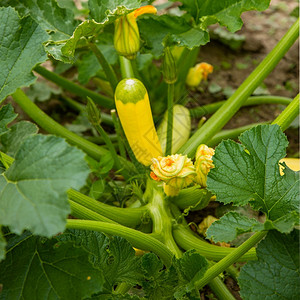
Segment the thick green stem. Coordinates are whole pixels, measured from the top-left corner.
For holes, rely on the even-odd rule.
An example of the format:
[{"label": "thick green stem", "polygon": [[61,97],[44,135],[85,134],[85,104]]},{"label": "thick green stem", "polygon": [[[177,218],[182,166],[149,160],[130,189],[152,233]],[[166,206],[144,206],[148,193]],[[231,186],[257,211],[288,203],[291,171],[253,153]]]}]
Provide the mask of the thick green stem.
[{"label": "thick green stem", "polygon": [[15,102],[21,107],[23,111],[31,117],[39,126],[48,132],[65,138],[72,144],[76,145],[92,157],[98,160],[102,156],[108,152],[107,150],[94,144],[90,142],[70,131],[56,122],[42,111],[42,110],[31,101],[21,89],[18,89],[12,96]]},{"label": "thick green stem", "polygon": [[169,209],[168,203],[167,203],[162,191],[160,191],[153,181],[149,179],[147,183],[147,189],[145,195],[149,200],[149,204],[147,205],[149,212],[153,225],[152,233],[158,235],[160,239],[177,258],[183,256],[181,251],[176,244],[173,238],[172,231],[172,221],[173,219]]},{"label": "thick green stem", "polygon": [[[210,244],[196,236],[187,226],[181,225],[176,225],[173,230],[173,235],[176,242],[180,247],[186,250],[194,249],[209,260],[218,261],[230,254],[236,249],[230,248],[222,247]],[[255,248],[251,249],[236,261],[244,261],[253,260],[257,259],[256,254]]]},{"label": "thick green stem", "polygon": [[217,277],[210,281],[209,286],[217,298],[221,300],[236,300],[236,299],[230,292],[227,287],[220,278]]},{"label": "thick green stem", "polygon": [[135,247],[139,249],[152,251],[159,256],[168,268],[171,264],[173,255],[169,249],[162,243],[156,239],[152,237],[147,234],[141,232],[121,225],[103,222],[87,220],[80,220],[68,219],[66,227],[71,229],[92,230],[102,232],[106,234],[114,235],[122,237],[126,239]]},{"label": "thick green stem", "polygon": [[273,124],[278,124],[281,128],[284,132],[298,115],[299,113],[299,93],[294,99],[286,108],[272,123]]},{"label": "thick green stem", "polygon": [[[70,143],[77,146],[85,152],[90,156],[97,160],[98,160],[104,155],[108,153],[106,149],[90,142],[70,131],[64,127],[59,124],[42,111],[39,107],[32,102],[21,89],[18,89],[12,96],[14,100],[22,109],[25,113],[29,116],[42,128],[48,132],[64,138]],[[122,163],[126,164],[126,168],[130,169],[134,173],[135,171],[133,165],[128,161],[121,159]]]},{"label": "thick green stem", "polygon": [[259,242],[267,235],[267,231],[263,231],[261,232],[257,232],[241,245],[237,248],[232,251],[232,252],[210,268],[209,268],[201,279],[195,282],[195,288],[200,289],[210,282],[212,279],[216,277],[221,273],[227,268],[237,261],[246,253]]},{"label": "thick green stem", "polygon": [[97,58],[97,59],[102,67],[108,81],[109,81],[113,91],[114,91],[118,83],[118,80],[115,73],[110,64],[109,64],[104,56],[100,50],[95,44],[91,43],[89,45],[90,48],[94,53]]},{"label": "thick green stem", "polygon": [[147,211],[147,207],[144,206],[139,208],[122,208],[109,205],[105,204],[72,189],[68,191],[68,195],[69,199],[93,211],[125,226],[134,227],[141,224],[143,216]]},{"label": "thick green stem", "polygon": [[172,153],[172,148],[173,130],[173,110],[174,92],[174,84],[168,84],[168,109],[167,136],[166,147],[166,151],[165,155],[171,155]]},{"label": "thick green stem", "polygon": [[211,139],[207,142],[207,145],[211,147],[213,147],[219,144],[222,140],[227,139],[234,139],[238,138],[239,135],[245,131],[250,129],[254,127],[259,125],[268,124],[267,122],[265,123],[255,123],[247,125],[237,128],[225,130],[223,130],[219,132]]},{"label": "thick green stem", "polygon": [[[254,97],[249,97],[246,101],[242,106],[250,106],[264,104],[277,104],[288,105],[292,100],[292,99],[284,97],[276,96],[252,96]],[[218,102],[205,105],[190,109],[190,112],[192,118],[200,117],[211,114],[215,113],[222,105],[226,103],[226,101],[222,101]]]},{"label": "thick green stem", "polygon": [[112,223],[117,223],[108,218],[105,217],[75,202],[71,200],[69,200],[69,202],[71,209],[71,214],[75,217],[81,219],[93,220],[98,221]]},{"label": "thick green stem", "polygon": [[64,89],[69,91],[85,99],[89,97],[96,103],[102,106],[103,107],[109,108],[113,108],[114,107],[114,103],[112,99],[94,92],[83,87],[70,81],[55,73],[50,71],[45,68],[40,66],[36,66],[33,71],[35,71],[47,79],[53,82]]},{"label": "thick green stem", "polygon": [[122,76],[123,79],[128,78],[135,78],[134,72],[131,63],[132,62],[123,56],[119,56],[121,72]]},{"label": "thick green stem", "polygon": [[298,20],[278,43],[275,47],[260,64],[239,87],[236,91],[216,113],[197,131],[179,151],[179,153],[187,154],[189,157],[193,158],[196,150],[199,144],[206,143],[219,131],[223,128],[223,127],[238,110],[257,87],[274,68],[288,50],[298,38],[299,31]]}]

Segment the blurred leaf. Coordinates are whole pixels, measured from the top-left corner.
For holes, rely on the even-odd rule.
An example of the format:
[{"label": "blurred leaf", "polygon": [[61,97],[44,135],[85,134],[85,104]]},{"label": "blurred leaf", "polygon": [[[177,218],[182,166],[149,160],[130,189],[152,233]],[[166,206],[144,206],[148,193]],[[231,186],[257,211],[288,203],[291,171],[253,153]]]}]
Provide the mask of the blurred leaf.
[{"label": "blurred leaf", "polygon": [[41,102],[49,100],[51,98],[52,94],[57,95],[58,95],[63,91],[59,88],[54,88],[43,82],[37,81],[37,82],[29,87],[30,88],[26,90],[26,95],[33,101],[39,101]]},{"label": "blurred leaf", "polygon": [[1,145],[1,150],[7,154],[13,157],[14,157],[21,144],[22,144],[25,139],[31,135],[36,134],[38,131],[38,127],[34,124],[28,121],[21,121],[11,126],[9,131],[4,134],[0,137]]},{"label": "blurred leaf", "polygon": [[9,131],[11,129],[7,128],[7,126],[8,124],[14,120],[17,116],[17,115],[14,111],[14,109],[12,105],[10,104],[9,104],[2,106],[0,109],[0,135],[2,135]]},{"label": "blurred leaf", "polygon": [[0,41],[1,39],[0,48],[1,57],[0,64],[0,102],[9,95],[15,92],[17,88],[31,85],[36,79],[36,78],[31,71],[36,64],[46,61],[47,57],[42,44],[48,40],[48,34],[29,16],[20,19],[17,12],[13,8],[9,7],[5,8],[1,6],[0,11]]},{"label": "blurred leaf", "polygon": [[89,196],[97,200],[100,198],[103,193],[105,189],[105,181],[101,179],[98,180],[94,182],[93,183],[90,190]]}]

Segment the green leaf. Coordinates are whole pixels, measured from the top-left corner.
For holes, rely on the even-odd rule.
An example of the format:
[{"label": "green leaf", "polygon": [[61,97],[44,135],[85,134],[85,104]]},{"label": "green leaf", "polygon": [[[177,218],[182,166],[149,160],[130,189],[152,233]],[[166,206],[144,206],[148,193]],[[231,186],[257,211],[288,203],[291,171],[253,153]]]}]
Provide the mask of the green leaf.
[{"label": "green leaf", "polygon": [[262,11],[268,8],[270,0],[229,0],[225,1],[213,0],[182,0],[183,5],[180,7],[184,10],[190,13],[194,18],[197,24],[200,20],[202,27],[206,29],[207,26],[218,22],[220,25],[225,26],[231,31],[236,31],[241,28],[243,23],[240,17],[243,11],[255,10]]},{"label": "green leaf", "polygon": [[61,93],[62,92],[60,88],[54,88],[50,86],[44,82],[37,81],[35,84],[31,85],[29,89],[27,90],[26,91],[26,95],[33,101],[38,101],[43,102],[48,100],[51,99],[52,94],[57,95]]},{"label": "green leaf", "polygon": [[104,22],[108,21],[110,17],[116,16],[120,16],[135,9],[140,7],[141,5],[141,1],[139,0],[89,0],[88,3],[90,10],[90,14],[93,19],[97,22],[103,23]]},{"label": "green leaf", "polygon": [[36,134],[38,131],[38,127],[34,124],[28,121],[21,121],[11,126],[9,131],[4,134],[0,137],[1,147],[2,145],[1,150],[7,154],[13,157],[14,157],[18,149],[24,140],[31,135]]},{"label": "green leaf", "polygon": [[94,268],[88,259],[88,253],[81,248],[75,247],[72,243],[58,244],[56,239],[48,240],[25,233],[20,237],[16,237],[9,240],[6,259],[0,265],[0,281],[3,285],[3,289],[0,295],[0,299],[8,299],[12,300],[25,299],[35,300],[46,299],[82,299],[90,296],[94,293],[101,291],[103,283],[102,272]]},{"label": "green leaf", "polygon": [[17,116],[17,115],[14,111],[14,109],[11,104],[7,104],[7,105],[1,107],[0,110],[0,136],[4,134],[10,130],[10,129],[7,128],[7,125],[14,120]]},{"label": "green leaf", "polygon": [[42,43],[48,40],[48,34],[29,16],[20,20],[17,12],[11,7],[6,8],[0,7],[0,41],[1,39],[0,48],[1,57],[0,64],[0,102],[7,96],[13,93],[17,88],[30,85],[36,80],[36,78],[31,71],[36,64],[46,61],[47,57],[43,47]]},{"label": "green leaf", "polygon": [[141,18],[138,22],[139,27],[142,39],[146,42],[146,48],[150,48],[152,53],[155,57],[159,57],[163,53],[164,43],[170,44],[174,44],[178,46],[183,46],[192,49],[195,47],[206,44],[209,40],[209,36],[207,32],[203,30],[198,28],[194,28],[182,18],[177,16],[165,15],[158,16],[154,15],[149,15]]},{"label": "green leaf", "polygon": [[[262,211],[266,214],[268,219],[274,222],[286,215],[293,214],[298,211],[299,186],[299,173],[292,171],[286,166],[282,177],[279,172],[279,160],[286,155],[285,149],[288,143],[286,137],[282,132],[278,125],[264,125],[257,126],[243,133],[239,138],[243,145],[234,142],[230,140],[224,141],[217,147],[213,159],[215,167],[209,172],[207,181],[208,189],[217,195],[217,200],[226,204],[231,202],[237,206],[241,206],[250,203],[254,209]],[[290,226],[289,231],[293,228],[294,224]],[[293,217],[288,220],[293,220]]]},{"label": "green leaf", "polygon": [[148,297],[148,298],[153,300],[158,299],[172,299],[175,291],[175,287],[177,286],[178,282],[178,276],[175,268],[172,266],[167,270],[163,268],[163,264],[155,254],[151,253],[143,254],[142,261],[142,268],[145,274],[145,278],[142,282],[142,286],[144,291]]},{"label": "green leaf", "polygon": [[258,246],[256,253],[257,253],[258,261],[248,262],[241,270],[240,275],[238,280],[241,290],[240,292],[243,299],[267,299],[274,300],[285,299],[294,300],[299,299],[300,284],[299,267],[299,230],[294,230],[291,234],[287,235],[274,231],[270,231],[265,239]]},{"label": "green leaf", "polygon": [[180,286],[174,295],[176,299],[198,299],[199,295],[199,292],[195,290],[194,282],[202,277],[206,271],[208,267],[208,263],[206,259],[194,250],[190,250],[185,252],[181,258],[174,261],[174,264],[178,274],[179,274]]},{"label": "green leaf", "polygon": [[102,270],[104,275],[106,284],[105,285],[106,290],[112,291],[114,285],[121,282],[125,282],[134,285],[139,282],[141,275],[139,258],[135,256],[135,252],[131,245],[124,238],[118,237],[108,238],[102,233],[92,231],[76,230],[68,230],[65,234],[58,238],[62,241],[73,241],[75,244],[80,246],[90,253],[90,260],[94,266]]},{"label": "green leaf", "polygon": [[211,239],[215,242],[229,242],[235,239],[239,235],[243,233],[256,231],[260,231],[264,229],[264,225],[256,220],[257,219],[251,218],[251,219],[236,212],[229,212],[222,217],[217,221],[216,221],[210,226],[206,232],[207,238]]},{"label": "green leaf", "polygon": [[67,215],[70,211],[66,193],[69,188],[80,189],[84,184],[89,172],[88,167],[84,159],[84,153],[80,150],[67,144],[62,138],[51,136],[34,135],[29,137],[22,143],[15,156],[15,160],[9,169],[0,175],[0,189],[1,193],[0,204],[1,208],[0,213],[0,224],[9,226],[12,231],[19,234],[25,229],[31,230],[35,234],[41,235],[49,237],[64,230]]}]

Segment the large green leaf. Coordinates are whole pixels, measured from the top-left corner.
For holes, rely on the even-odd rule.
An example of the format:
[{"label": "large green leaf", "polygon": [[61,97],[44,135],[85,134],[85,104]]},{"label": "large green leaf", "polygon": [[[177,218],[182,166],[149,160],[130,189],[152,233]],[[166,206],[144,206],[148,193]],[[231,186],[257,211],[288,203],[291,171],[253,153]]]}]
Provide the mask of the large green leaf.
[{"label": "large green leaf", "polygon": [[104,234],[92,231],[76,230],[68,230],[66,233],[58,238],[62,241],[72,241],[77,245],[79,245],[85,249],[90,253],[90,260],[94,266],[102,270],[104,275],[106,292],[107,291],[111,292],[115,284],[122,282],[125,282],[134,285],[138,283],[141,279],[140,262],[139,258],[135,256],[135,252],[131,245],[124,238],[118,237],[114,237],[111,239],[107,238]]},{"label": "large green leaf", "polygon": [[84,185],[89,171],[88,167],[84,159],[84,153],[80,150],[67,144],[62,138],[51,136],[34,135],[27,138],[21,145],[10,168],[0,175],[0,224],[9,226],[12,231],[19,234],[25,229],[31,230],[33,233],[49,237],[64,230],[67,215],[70,211],[69,205],[67,199],[67,189],[72,188],[78,189]]},{"label": "large green leaf", "polygon": [[57,244],[57,239],[48,240],[25,233],[20,237],[16,237],[9,240],[7,248],[7,257],[0,265],[0,283],[3,284],[3,289],[0,295],[0,299],[6,299],[15,300],[24,299],[33,300],[50,299],[55,300],[63,299],[67,300],[84,299],[102,290],[103,280],[102,272],[94,268],[88,259],[88,253],[81,248],[76,247],[71,243]]},{"label": "large green leaf", "polygon": [[93,19],[97,22],[104,23],[102,22],[108,21],[110,17],[114,16],[123,15],[124,13],[140,7],[141,5],[141,0],[88,0],[88,4],[90,9],[90,14]]},{"label": "large green leaf", "polygon": [[4,134],[0,137],[1,149],[2,151],[11,156],[14,157],[18,149],[23,141],[29,136],[37,133],[38,131],[38,127],[34,124],[30,122],[26,121],[21,121],[11,126],[9,131]]},{"label": "large green leaf", "polygon": [[9,130],[7,127],[8,124],[14,120],[17,116],[17,114],[15,113],[13,108],[11,104],[7,104],[7,105],[1,107],[0,110],[0,135],[2,135],[9,131]]},{"label": "large green leaf", "polygon": [[[299,173],[291,171],[286,165],[284,171],[285,175],[281,176],[279,170],[279,160],[285,156],[285,149],[288,143],[286,137],[282,132],[278,125],[263,125],[251,129],[242,134],[239,138],[243,145],[234,142],[230,140],[224,141],[217,147],[213,159],[215,167],[209,172],[207,181],[208,189],[215,193],[218,201],[225,203],[231,202],[235,205],[240,206],[250,203],[254,209],[264,212],[269,220],[276,224],[286,232],[290,231],[296,222],[295,215],[298,211],[299,201]],[[283,217],[290,216],[286,219]]]},{"label": "large green leaf", "polygon": [[0,10],[0,41],[0,54],[1,58],[0,63],[0,102],[7,96],[13,93],[17,88],[30,85],[36,80],[36,78],[31,71],[34,66],[46,60],[47,56],[44,50],[42,43],[48,40],[48,35],[30,16],[20,19],[17,12],[12,7],[5,8],[1,7]]},{"label": "large green leaf", "polygon": [[287,235],[274,231],[269,232],[265,240],[264,240],[258,245],[257,252],[258,261],[248,262],[242,269],[238,281],[241,289],[240,294],[245,300],[256,299],[280,300],[282,299],[295,300],[300,298],[300,287],[299,264],[299,230],[294,230],[291,234]]},{"label": "large green leaf", "polygon": [[210,226],[206,232],[207,238],[211,239],[215,242],[228,242],[232,241],[240,234],[248,232],[256,231],[260,231],[264,229],[264,225],[253,218],[251,219],[246,216],[243,216],[236,212],[229,212],[223,216],[220,220],[216,221]]},{"label": "large green leaf", "polygon": [[174,44],[178,46],[183,46],[192,49],[195,47],[206,44],[209,40],[209,34],[205,31],[199,28],[194,28],[183,18],[175,16],[167,15],[155,16],[157,15],[149,15],[141,18],[138,22],[139,27],[142,39],[145,41],[145,47],[150,48],[152,53],[157,57],[163,53],[164,43],[170,44]]},{"label": "large green leaf", "polygon": [[229,0],[225,1],[213,0],[180,0],[184,4],[180,7],[191,14],[197,23],[200,21],[205,29],[207,25],[217,23],[217,22],[226,27],[231,31],[235,31],[240,29],[243,23],[240,17],[243,11],[256,10],[261,11],[267,9],[271,0]]}]

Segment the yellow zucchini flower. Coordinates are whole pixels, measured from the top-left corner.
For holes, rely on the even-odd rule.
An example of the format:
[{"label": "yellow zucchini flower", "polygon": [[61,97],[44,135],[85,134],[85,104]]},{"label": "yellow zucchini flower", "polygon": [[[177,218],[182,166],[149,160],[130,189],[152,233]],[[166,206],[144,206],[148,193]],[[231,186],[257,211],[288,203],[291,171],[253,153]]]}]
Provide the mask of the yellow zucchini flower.
[{"label": "yellow zucchini flower", "polygon": [[186,155],[177,154],[164,157],[153,158],[151,168],[152,172],[150,174],[151,178],[157,181],[164,181],[164,189],[165,193],[169,196],[177,196],[181,189],[186,187],[193,183],[195,175],[196,175],[195,168],[192,161]]},{"label": "yellow zucchini flower", "polygon": [[190,68],[186,79],[186,84],[190,87],[196,87],[201,83],[202,79],[207,80],[208,73],[209,74],[213,72],[213,66],[207,63],[200,63],[194,66],[195,67]]},{"label": "yellow zucchini flower", "polygon": [[141,7],[130,13],[120,17],[115,22],[114,46],[119,55],[124,56],[129,59],[135,59],[136,55],[140,48],[140,38],[138,26],[136,20],[138,16],[149,13],[152,14],[156,14],[157,11],[155,7],[151,5],[148,5]]},{"label": "yellow zucchini flower", "polygon": [[206,145],[205,144],[201,144],[198,148],[196,154],[196,159],[195,166],[197,174],[196,178],[195,179],[198,184],[202,187],[206,188],[207,175],[210,170],[210,169],[214,167],[212,159],[212,157],[214,154],[214,149],[210,148]]}]

